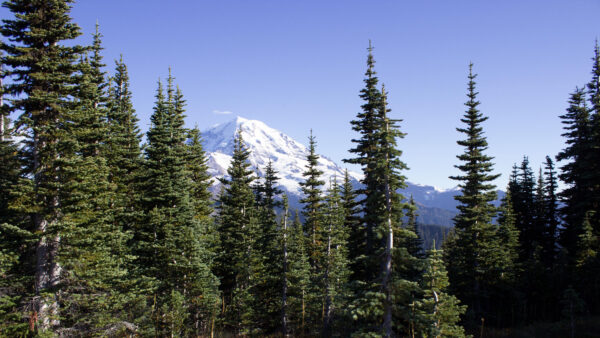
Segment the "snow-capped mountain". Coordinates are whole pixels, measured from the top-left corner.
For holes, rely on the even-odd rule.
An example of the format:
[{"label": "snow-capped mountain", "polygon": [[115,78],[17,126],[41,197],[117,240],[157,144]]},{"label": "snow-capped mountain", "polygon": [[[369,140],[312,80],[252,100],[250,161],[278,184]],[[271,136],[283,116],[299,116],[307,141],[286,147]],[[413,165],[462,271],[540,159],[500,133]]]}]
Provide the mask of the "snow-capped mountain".
[{"label": "snow-capped mountain", "polygon": [[[271,159],[273,167],[278,173],[279,179],[278,183],[290,194],[297,195],[301,194],[300,183],[303,179],[302,173],[308,164],[306,157],[309,151],[305,145],[257,120],[249,120],[241,117],[237,118],[227,123],[217,125],[202,133],[204,149],[207,153],[210,172],[213,176],[224,176],[232,158],[234,136],[237,130],[241,129],[244,142],[250,152],[250,162],[261,177],[267,163]],[[323,179],[327,182],[335,178],[338,182],[343,181],[344,169],[326,157],[320,155],[318,168],[324,172]],[[353,172],[349,172],[350,177],[357,182],[360,178],[360,174]]]},{"label": "snow-capped mountain", "polygon": [[[249,162],[261,177],[265,167],[270,159],[280,179],[278,183],[288,194],[292,208],[300,208],[299,198],[303,197],[299,183],[304,180],[302,175],[308,163],[306,157],[309,151],[306,146],[278,130],[272,128],[260,121],[238,117],[228,122],[216,125],[202,132],[203,144],[208,158],[209,172],[215,177],[225,176],[232,157],[234,136],[237,130],[241,129],[243,141],[250,152]],[[408,187],[401,192],[407,197],[412,195],[419,206],[420,222],[430,224],[436,224],[450,226],[452,217],[456,214],[456,202],[453,197],[461,191],[457,188],[445,190],[425,185],[415,184],[408,182]],[[320,155],[318,168],[324,172],[322,179],[328,183],[335,178],[340,184],[343,179],[345,169],[325,156]],[[360,173],[348,171],[353,183],[356,187],[361,177]]]}]

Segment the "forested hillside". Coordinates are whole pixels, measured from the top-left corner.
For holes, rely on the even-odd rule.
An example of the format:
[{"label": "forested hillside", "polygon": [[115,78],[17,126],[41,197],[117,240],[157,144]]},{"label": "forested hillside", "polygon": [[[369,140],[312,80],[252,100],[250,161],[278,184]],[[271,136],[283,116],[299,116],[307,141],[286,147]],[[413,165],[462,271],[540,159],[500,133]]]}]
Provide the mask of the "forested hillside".
[{"label": "forested hillside", "polygon": [[363,170],[358,190],[347,173],[325,181],[319,162],[317,137],[307,130],[309,145],[300,185],[302,209],[293,210],[278,181],[284,179],[269,160],[262,168],[251,168],[246,141],[239,130],[232,144],[232,155],[215,199],[209,189],[213,184],[199,127],[185,126],[186,99],[173,74],[186,71],[175,69],[156,84],[154,108],[144,136],[132,100],[126,55],[115,61],[104,61],[101,29],[97,24],[91,45],[80,44],[82,31],[70,16],[72,0],[7,0],[2,4],[13,16],[2,21],[0,120],[0,337],[148,336],[153,337],[290,336],[423,337],[510,336],[523,327],[554,327],[545,336],[599,336],[600,328],[600,46],[594,45],[590,81],[574,89],[563,116],[565,148],[557,154],[549,154],[537,176],[524,155],[516,153],[513,170],[501,206],[496,206],[498,175],[484,130],[489,116],[480,110],[474,64],[467,71],[465,113],[455,112],[461,152],[457,154],[455,179],[460,189],[453,229],[419,224],[417,205],[412,196],[402,196],[408,165],[402,158],[403,120],[390,118],[390,95],[376,73],[373,47],[369,42],[359,106],[348,126],[355,133],[345,162]]}]

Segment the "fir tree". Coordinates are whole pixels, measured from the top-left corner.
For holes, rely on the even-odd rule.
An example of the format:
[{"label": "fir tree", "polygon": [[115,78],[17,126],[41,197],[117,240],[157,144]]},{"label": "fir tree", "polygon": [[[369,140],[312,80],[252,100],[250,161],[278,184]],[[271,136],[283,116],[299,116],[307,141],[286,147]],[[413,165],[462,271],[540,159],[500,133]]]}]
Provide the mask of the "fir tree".
[{"label": "fir tree", "polygon": [[424,291],[424,297],[420,304],[420,309],[423,313],[424,320],[422,332],[423,336],[430,337],[465,337],[465,333],[463,327],[459,324],[461,315],[465,313],[466,309],[466,305],[460,305],[460,301],[454,296],[448,293],[449,283],[446,270],[442,258],[442,251],[433,249],[428,252],[425,266],[426,266],[421,286]]},{"label": "fir tree", "polygon": [[445,254],[451,286],[457,296],[469,307],[470,317],[473,322],[479,321],[480,316],[486,316],[488,310],[486,296],[491,282],[497,279],[495,266],[500,255],[497,245],[495,229],[491,222],[496,213],[496,208],[490,203],[496,199],[495,187],[492,182],[500,175],[491,174],[493,167],[492,158],[484,153],[489,146],[480,124],[489,119],[478,110],[479,103],[475,86],[476,75],[472,72],[472,63],[469,67],[468,100],[465,104],[468,108],[464,116],[461,120],[466,126],[456,130],[465,135],[465,139],[456,142],[465,148],[464,152],[456,157],[463,163],[456,166],[463,174],[450,178],[458,181],[463,194],[454,197],[459,203],[458,207],[459,214],[454,218],[455,228],[455,237],[448,245]]},{"label": "fir tree", "polygon": [[277,173],[274,169],[270,160],[264,170],[263,182],[257,184],[261,199],[257,201],[259,230],[256,235],[254,251],[256,258],[254,271],[255,275],[253,293],[255,301],[254,309],[256,314],[254,321],[264,334],[270,334],[279,331],[281,322],[277,319],[281,309],[280,299],[282,270],[280,245],[278,241],[280,231],[277,226],[275,207],[280,206],[281,202],[277,198],[283,191],[276,186],[278,180]]},{"label": "fir tree", "polygon": [[251,258],[254,236],[257,230],[257,218],[253,193],[251,185],[255,178],[248,162],[249,152],[246,148],[242,137],[241,130],[238,130],[234,140],[234,149],[232,161],[227,171],[229,178],[223,179],[224,190],[219,200],[218,208],[217,229],[219,233],[219,241],[215,271],[221,282],[221,290],[223,297],[223,312],[221,316],[224,328],[238,332],[243,332],[244,328],[248,327],[252,318],[250,292]]},{"label": "fir tree", "polygon": [[301,220],[297,211],[296,211],[293,224],[290,235],[289,258],[289,306],[290,322],[291,326],[290,330],[295,335],[301,336],[307,333],[306,303],[310,285],[310,267],[308,255],[306,247],[306,240]]},{"label": "fir tree", "polygon": [[[330,184],[325,203],[323,238],[325,239],[326,245],[324,252],[323,277],[324,306],[323,331],[323,336],[331,336],[335,318],[341,318],[341,314],[345,308],[349,297],[347,283],[349,275],[349,267],[347,245],[348,232],[344,225],[345,215],[341,200],[339,188],[335,179]],[[335,332],[339,332],[344,327],[337,327]]]},{"label": "fir tree", "polygon": [[129,78],[127,68],[122,57],[115,64],[115,73],[111,80],[111,85],[108,91],[108,106],[106,119],[108,123],[108,136],[106,142],[105,156],[110,169],[109,180],[114,187],[114,198],[111,202],[114,220],[124,231],[131,232],[140,220],[139,209],[139,201],[140,197],[138,192],[142,162],[140,145],[141,139],[137,116],[132,104],[132,94],[129,88]]},{"label": "fir tree", "polygon": [[212,195],[209,189],[212,184],[212,179],[208,171],[207,157],[202,145],[202,141],[199,129],[196,127],[190,130],[187,136],[188,140],[187,145],[187,151],[188,155],[186,167],[190,176],[192,184],[192,190],[190,193],[195,211],[195,217],[199,220],[207,222],[210,215],[212,213],[211,200]]},{"label": "fir tree", "polygon": [[305,217],[304,228],[307,235],[307,251],[311,268],[311,290],[307,295],[306,310],[311,327],[317,328],[321,322],[323,305],[323,301],[320,291],[323,287],[322,272],[323,274],[323,250],[324,246],[323,231],[323,218],[322,211],[323,199],[321,190],[321,186],[326,183],[321,179],[322,171],[318,169],[318,163],[319,155],[317,155],[315,150],[316,142],[311,130],[309,138],[309,153],[307,156],[307,164],[306,169],[303,173],[305,180],[300,183],[304,197],[299,201],[304,204],[302,215]]},{"label": "fir tree", "polygon": [[[349,151],[357,157],[343,160],[347,163],[356,164],[361,166],[365,174],[361,182],[364,186],[356,192],[365,196],[360,202],[363,214],[362,219],[364,230],[364,236],[353,235],[351,245],[357,245],[349,249],[356,257],[352,263],[352,280],[361,281],[373,281],[379,277],[378,264],[370,264],[367,258],[373,256],[375,246],[375,230],[378,225],[378,221],[376,213],[377,207],[374,200],[367,197],[376,193],[378,184],[371,173],[375,168],[377,147],[378,147],[376,134],[379,130],[377,115],[381,102],[381,93],[377,87],[378,81],[374,68],[375,62],[373,55],[373,48],[369,40],[367,63],[367,69],[365,73],[365,86],[360,93],[360,97],[364,102],[361,107],[362,111],[357,114],[356,119],[351,121],[352,129],[360,135],[360,139],[352,139],[356,146]],[[365,243],[360,243],[359,239],[363,239]]]},{"label": "fir tree", "polygon": [[[152,124],[147,134],[148,144],[146,152],[142,190],[145,221],[136,230],[136,244],[138,256],[138,266],[142,275],[152,281],[151,285],[153,308],[160,309],[152,315],[155,334],[197,335],[206,330],[217,305],[217,280],[210,270],[211,256],[202,242],[201,225],[195,218],[195,208],[191,201],[190,193],[192,185],[186,166],[188,157],[186,144],[187,130],[183,128],[184,108],[185,102],[180,90],[173,87],[173,79],[169,75],[166,101],[160,80],[154,112],[151,118]],[[183,311],[186,315],[183,321],[166,315],[175,311]]]},{"label": "fir tree", "polygon": [[66,121],[66,114],[71,108],[71,97],[76,91],[75,62],[84,48],[76,45],[66,46],[65,42],[80,36],[79,26],[71,22],[69,15],[72,0],[55,0],[36,2],[21,0],[4,1],[3,6],[15,14],[15,19],[4,19],[1,31],[7,41],[0,46],[6,53],[1,63],[8,67],[5,74],[13,79],[12,84],[5,86],[6,92],[14,96],[10,110],[22,112],[16,123],[27,135],[26,151],[27,155],[26,161],[27,175],[33,176],[33,190],[30,197],[22,200],[15,207],[21,212],[32,214],[33,226],[27,230],[37,235],[34,287],[36,297],[32,299],[33,314],[30,318],[42,332],[60,325],[58,301],[57,297],[61,280],[61,267],[58,260],[61,244],[62,229],[59,191],[60,183],[57,161],[61,156],[61,144],[64,140],[62,127]]},{"label": "fir tree", "polygon": [[556,173],[552,159],[547,155],[543,174],[544,176],[543,182],[544,182],[544,224],[545,228],[544,235],[544,262],[549,266],[553,264],[557,254],[557,232],[559,227],[557,191],[558,187]]},{"label": "fir tree", "polygon": [[591,152],[590,147],[590,124],[589,109],[585,102],[585,95],[583,89],[576,89],[570,98],[566,114],[560,116],[564,125],[565,133],[561,134],[566,138],[567,147],[556,156],[557,161],[569,161],[560,167],[562,173],[558,176],[567,186],[558,196],[566,203],[561,209],[565,226],[560,230],[559,241],[560,245],[566,250],[571,264],[575,259],[578,236],[581,232],[581,226],[586,212],[591,209],[589,204],[591,200],[587,188],[590,184],[586,173],[588,168],[588,157]]}]

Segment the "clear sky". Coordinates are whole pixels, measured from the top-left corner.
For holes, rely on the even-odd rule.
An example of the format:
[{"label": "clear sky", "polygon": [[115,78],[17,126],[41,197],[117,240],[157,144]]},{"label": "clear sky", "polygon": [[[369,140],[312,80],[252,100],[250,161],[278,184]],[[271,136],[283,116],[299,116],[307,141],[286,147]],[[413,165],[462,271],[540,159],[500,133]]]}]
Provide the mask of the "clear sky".
[{"label": "clear sky", "polygon": [[[490,146],[488,154],[495,157],[495,171],[503,174],[496,184],[504,189],[512,164],[528,155],[535,171],[547,155],[554,156],[563,146],[559,116],[564,112],[569,93],[589,80],[595,39],[600,37],[600,0],[430,1],[274,0],[270,1],[188,0],[82,0],[74,4],[72,15],[84,32],[81,43],[89,43],[97,20],[104,36],[105,60],[112,72],[114,59],[122,53],[129,68],[135,105],[144,131],[148,126],[158,77],[166,77],[169,65],[188,102],[187,123],[205,129],[216,123],[228,121],[237,115],[262,121],[305,143],[311,127],[318,142],[318,151],[340,163],[352,146],[350,139],[357,136],[350,128],[349,121],[354,118],[361,104],[358,94],[363,85],[368,39],[373,41],[377,73],[388,91],[393,118],[403,119],[401,126],[407,137],[398,143],[410,170],[406,174],[410,181],[446,188],[456,185],[447,176],[455,174],[456,155],[462,150],[454,143],[460,136],[455,130],[464,111],[468,63],[474,61],[482,110],[489,118],[484,127]],[[7,9],[1,9],[0,18],[8,17]]]}]

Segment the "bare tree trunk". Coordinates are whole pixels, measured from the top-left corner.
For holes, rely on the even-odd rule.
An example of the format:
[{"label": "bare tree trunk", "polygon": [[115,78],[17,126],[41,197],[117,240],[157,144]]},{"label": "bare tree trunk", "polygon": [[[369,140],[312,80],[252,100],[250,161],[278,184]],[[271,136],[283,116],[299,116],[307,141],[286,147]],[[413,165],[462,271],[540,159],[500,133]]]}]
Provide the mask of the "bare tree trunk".
[{"label": "bare tree trunk", "polygon": [[[392,324],[392,314],[391,283],[392,261],[393,239],[393,234],[391,202],[391,189],[389,181],[389,155],[390,154],[386,153],[386,165],[388,168],[385,172],[384,176],[385,178],[385,190],[387,222],[387,236],[386,241],[385,256],[382,286],[385,294],[383,330],[385,337],[393,337]],[[386,132],[390,131],[387,117],[385,121]],[[386,109],[385,100],[383,104],[384,114]]]},{"label": "bare tree trunk", "polygon": [[0,64],[0,142],[4,140],[5,126],[3,106],[4,89],[2,80],[3,66],[4,65]]},{"label": "bare tree trunk", "polygon": [[287,294],[288,290],[287,281],[288,256],[287,241],[287,236],[288,204],[286,196],[284,194],[284,203],[285,209],[283,217],[283,279],[282,302],[282,333],[284,337],[288,337],[288,330],[287,325],[288,321],[287,314]]}]

